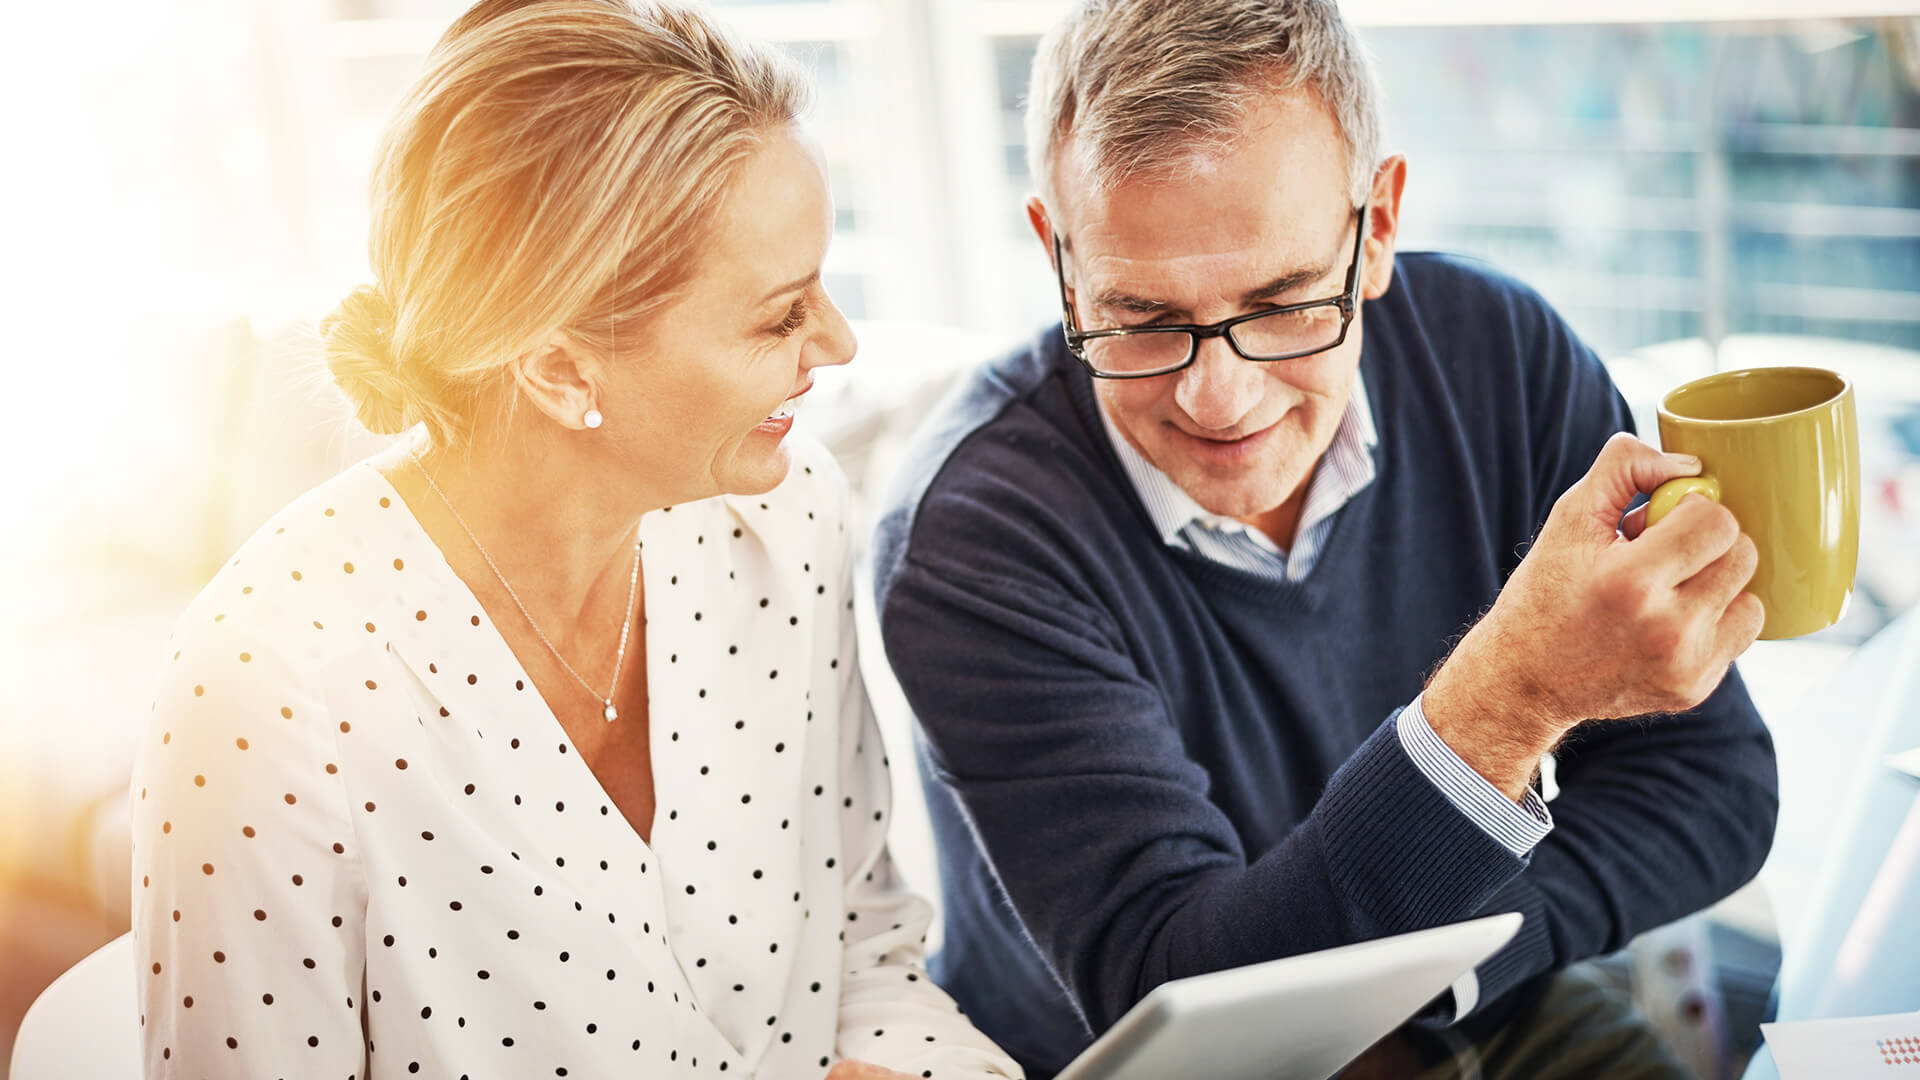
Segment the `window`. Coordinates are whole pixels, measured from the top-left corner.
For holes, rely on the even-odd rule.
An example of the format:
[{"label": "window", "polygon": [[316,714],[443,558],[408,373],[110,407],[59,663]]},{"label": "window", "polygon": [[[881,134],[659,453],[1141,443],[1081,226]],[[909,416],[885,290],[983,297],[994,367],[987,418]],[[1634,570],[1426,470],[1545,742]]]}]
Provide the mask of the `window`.
[{"label": "window", "polygon": [[[1869,349],[1886,418],[1870,434],[1868,508],[1885,527],[1888,573],[1870,575],[1876,605],[1893,612],[1919,600],[1920,540],[1920,88],[1920,22],[1911,17],[1824,19],[1815,0],[1648,0],[1540,5],[1514,0],[1348,0],[1385,85],[1388,146],[1411,159],[1402,244],[1481,255],[1541,290],[1603,355],[1646,416],[1651,391],[1705,365],[1743,363],[1758,350]],[[23,260],[47,293],[21,322],[23,354],[74,355],[104,374],[90,387],[89,416],[119,441],[91,443],[72,467],[125,489],[112,497],[46,470],[17,478],[16,492],[86,521],[102,506],[172,524],[153,536],[211,534],[180,548],[223,553],[251,521],[295,492],[271,484],[306,474],[261,463],[248,507],[210,513],[115,455],[214,469],[259,437],[244,403],[271,377],[291,383],[288,342],[258,343],[320,313],[366,275],[367,177],[378,135],[431,46],[468,0],[328,0],[303,4],[189,0],[166,11],[115,0],[95,48],[79,59],[29,53],[8,75],[74,90],[23,116],[22,140],[65,166],[13,175]],[[874,328],[946,325],[976,342],[1011,343],[1056,319],[1047,259],[1026,224],[1022,103],[1034,44],[1066,0],[713,0],[741,29],[792,51],[818,83],[811,125],[826,151],[839,212],[827,283],[845,311]],[[63,421],[51,409],[23,419],[2,449],[28,461]],[[61,369],[29,365],[19,389],[30,400],[62,400]],[[914,378],[915,354],[861,368],[863,381]],[[29,19],[51,41],[72,16],[36,7]],[[98,296],[113,296],[115,318],[99,318]],[[1896,10],[1894,0],[1861,0],[1855,8]],[[180,424],[221,410],[238,420]]]},{"label": "window", "polygon": [[[1750,333],[1812,334],[1920,348],[1920,48],[1911,22],[1672,22],[1598,25],[1416,26],[1392,4],[1352,4],[1386,91],[1388,149],[1410,157],[1404,244],[1481,255],[1539,287],[1605,355],[1671,339]],[[716,6],[749,33],[782,43],[813,72],[819,89],[811,126],[826,148],[840,212],[829,286],[854,317],[949,323],[1010,338],[1054,317],[1044,264],[1020,206],[1027,189],[1021,113],[1034,41],[1064,6],[1056,0],[718,0]],[[315,178],[316,219],[343,226],[363,214],[364,170],[381,123],[460,0],[336,0],[327,81],[340,108],[328,145],[331,174]],[[1485,2],[1446,15],[1454,23],[1511,14]],[[358,255],[357,228],[321,234],[355,238],[341,249]]]}]

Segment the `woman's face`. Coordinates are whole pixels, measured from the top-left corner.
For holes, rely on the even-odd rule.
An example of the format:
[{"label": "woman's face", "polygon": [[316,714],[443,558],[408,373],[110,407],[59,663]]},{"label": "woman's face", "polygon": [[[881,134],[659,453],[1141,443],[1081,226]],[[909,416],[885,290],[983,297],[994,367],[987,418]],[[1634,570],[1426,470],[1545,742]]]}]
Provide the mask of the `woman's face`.
[{"label": "woman's face", "polygon": [[631,356],[620,346],[599,390],[606,426],[599,432],[669,505],[725,493],[756,494],[772,489],[785,479],[791,460],[784,444],[799,397],[811,387],[813,368],[848,363],[857,347],[849,326],[821,285],[821,267],[832,233],[834,217],[822,154],[796,127],[776,132],[740,172],[704,251],[699,271],[677,300],[655,317]]}]

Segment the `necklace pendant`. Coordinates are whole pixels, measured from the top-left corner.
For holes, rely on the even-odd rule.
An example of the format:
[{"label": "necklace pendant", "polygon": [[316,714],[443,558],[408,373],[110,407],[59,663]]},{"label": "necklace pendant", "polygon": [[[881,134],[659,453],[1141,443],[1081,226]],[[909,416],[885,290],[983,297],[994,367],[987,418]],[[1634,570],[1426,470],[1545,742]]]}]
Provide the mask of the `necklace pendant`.
[{"label": "necklace pendant", "polygon": [[617,720],[618,714],[617,710],[611,701],[605,703],[603,711],[605,721],[610,723]]}]

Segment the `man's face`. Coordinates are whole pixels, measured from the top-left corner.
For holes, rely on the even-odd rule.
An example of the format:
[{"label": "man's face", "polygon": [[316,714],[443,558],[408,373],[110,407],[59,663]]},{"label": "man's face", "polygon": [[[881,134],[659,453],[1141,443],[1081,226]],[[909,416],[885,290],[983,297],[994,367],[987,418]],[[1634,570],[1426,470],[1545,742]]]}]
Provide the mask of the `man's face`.
[{"label": "man's face", "polygon": [[[1314,91],[1304,89],[1269,95],[1249,113],[1241,140],[1227,153],[1198,158],[1177,179],[1129,181],[1106,193],[1095,193],[1063,152],[1052,223],[1037,202],[1029,207],[1043,242],[1050,244],[1047,228],[1060,228],[1065,241],[1064,272],[1081,329],[1210,323],[1248,312],[1341,294],[1352,255],[1355,222],[1342,140],[1332,115]],[[1209,511],[1259,524],[1294,501],[1338,428],[1359,362],[1362,335],[1357,317],[1341,346],[1293,360],[1259,363],[1242,360],[1222,337],[1203,341],[1192,366],[1174,374],[1137,380],[1094,380],[1100,403],[1131,445]],[[1363,259],[1362,296],[1378,297],[1390,282],[1392,241],[1404,163],[1396,158],[1381,169]]]}]

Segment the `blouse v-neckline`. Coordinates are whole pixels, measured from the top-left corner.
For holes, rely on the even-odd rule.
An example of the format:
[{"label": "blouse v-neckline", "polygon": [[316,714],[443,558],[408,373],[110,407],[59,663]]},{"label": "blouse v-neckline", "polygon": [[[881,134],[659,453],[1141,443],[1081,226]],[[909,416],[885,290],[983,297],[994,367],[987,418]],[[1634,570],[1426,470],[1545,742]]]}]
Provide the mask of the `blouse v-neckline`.
[{"label": "blouse v-neckline", "polygon": [[[690,721],[776,726],[797,749],[812,719],[801,670],[779,685],[777,668],[760,676],[787,701],[775,708],[774,696],[740,677],[685,678],[694,658],[680,655],[724,635],[735,638],[723,652],[728,661],[767,654],[745,639],[754,635],[733,604],[740,571],[772,592],[783,576],[739,546],[748,527],[740,508],[725,496],[647,513],[639,525],[642,548],[642,620],[663,632],[645,634],[650,756],[656,805],[649,839],[621,817],[621,832],[636,845],[634,857],[661,870],[644,878],[670,925],[655,932],[697,924],[690,916],[741,879],[769,885],[788,878],[795,910],[758,913],[775,944],[798,942],[806,912],[798,907],[805,877],[797,858],[785,868],[747,843],[719,841],[753,835],[746,813],[754,799],[798,807],[802,777],[798,769],[751,771],[751,767],[716,759],[693,766],[681,734]],[[432,622],[408,622],[389,646],[452,717],[497,715],[546,730],[570,759],[581,789],[609,808],[613,801],[485,608],[378,464],[385,455],[364,461],[382,490],[407,512],[404,538],[459,600],[471,605],[488,637],[473,665],[535,690],[524,705],[475,673],[451,672],[435,663]],[[665,931],[658,934],[680,980],[709,1026],[743,1061],[756,1057],[773,1031],[726,1030],[719,1005],[735,987],[706,964],[698,943]],[[781,599],[784,608],[812,611],[804,587]],[[731,770],[738,792],[712,789]],[[725,516],[712,527],[679,524],[691,514],[700,521]]]},{"label": "blouse v-neckline", "polygon": [[[590,790],[607,806],[615,802],[591,767],[549,699],[503,633],[497,621],[466,580],[453,567],[444,550],[421,521],[412,504],[380,467],[395,455],[391,451],[360,462],[383,490],[383,496],[394,499],[397,506],[405,510],[404,540],[416,548],[432,552],[426,564],[461,599],[471,604],[479,623],[489,629],[488,647],[499,654],[499,668],[511,673],[516,683],[532,689],[538,707],[576,769],[592,785]],[[401,649],[398,654],[412,667],[424,662],[431,670],[416,670],[416,676],[439,694],[440,673],[432,660],[422,660]],[[627,828],[648,856],[658,858],[651,841],[628,821]],[[486,702],[485,708],[499,708],[500,699],[492,689],[480,695],[477,681],[469,684],[476,692],[474,700]],[[642,690],[650,704],[653,697],[654,668],[647,663]],[[646,622],[646,584],[643,580],[642,594],[636,614]],[[649,763],[660,752],[649,724]],[[639,541],[644,549],[648,514],[639,525]],[[457,684],[448,684],[447,691],[462,698]],[[421,631],[409,636],[422,645],[426,644]],[[646,559],[641,558],[643,576],[646,572]],[[654,833],[651,823],[647,833]],[[423,655],[431,649],[420,649]]]}]

